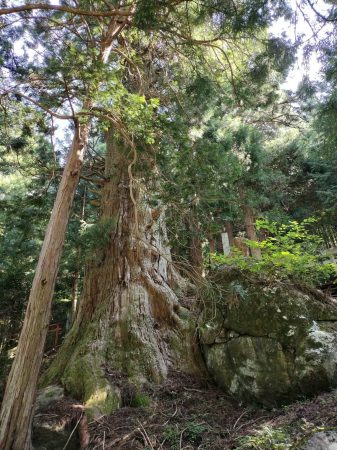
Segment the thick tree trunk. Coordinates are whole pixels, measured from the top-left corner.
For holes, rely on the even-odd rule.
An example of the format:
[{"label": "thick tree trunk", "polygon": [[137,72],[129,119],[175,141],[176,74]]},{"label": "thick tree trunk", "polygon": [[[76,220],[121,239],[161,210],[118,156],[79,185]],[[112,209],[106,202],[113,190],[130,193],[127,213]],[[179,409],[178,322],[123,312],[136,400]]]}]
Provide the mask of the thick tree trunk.
[{"label": "thick tree trunk", "polygon": [[101,224],[108,236],[104,246],[96,251],[87,267],[83,292],[75,322],[55,360],[42,379],[44,385],[61,380],[69,394],[84,400],[86,415],[90,417],[109,413],[123,404],[121,389],[107,374],[117,373],[123,375],[139,390],[144,381],[161,381],[166,377],[170,367],[175,366],[190,372],[198,370],[194,360],[192,322],[183,320],[189,313],[179,306],[178,298],[171,288],[172,266],[162,214],[158,214],[158,209],[152,210],[146,205],[144,189],[133,181],[132,194],[125,156],[130,152],[110,141],[108,146],[106,180],[102,195]]},{"label": "thick tree trunk", "polygon": [[8,379],[0,417],[0,450],[24,450],[30,448],[30,430],[36,385],[43,355],[43,350],[49,322],[51,303],[62,249],[71,207],[78,182],[84,154],[88,141],[89,123],[77,126],[71,149],[67,161],[46,233],[34,278],[24,322],[17,348],[15,358]]}]

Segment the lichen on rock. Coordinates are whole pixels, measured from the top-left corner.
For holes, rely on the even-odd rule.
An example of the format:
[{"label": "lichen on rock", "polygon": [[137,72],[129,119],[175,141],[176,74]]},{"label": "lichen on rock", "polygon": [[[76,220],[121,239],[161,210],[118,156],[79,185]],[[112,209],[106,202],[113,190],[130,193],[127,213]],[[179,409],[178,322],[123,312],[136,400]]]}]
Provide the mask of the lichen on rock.
[{"label": "lichen on rock", "polygon": [[[318,291],[311,290],[305,291],[289,284],[258,279],[254,280],[237,271],[223,269],[215,274],[213,281],[217,295],[204,294],[203,299],[204,308],[199,321],[199,334],[207,368],[217,383],[230,394],[245,401],[254,401],[271,406],[280,403],[290,401],[299,396],[312,394],[337,386],[337,302],[325,297]],[[240,291],[243,295],[233,295],[233,285]]]}]

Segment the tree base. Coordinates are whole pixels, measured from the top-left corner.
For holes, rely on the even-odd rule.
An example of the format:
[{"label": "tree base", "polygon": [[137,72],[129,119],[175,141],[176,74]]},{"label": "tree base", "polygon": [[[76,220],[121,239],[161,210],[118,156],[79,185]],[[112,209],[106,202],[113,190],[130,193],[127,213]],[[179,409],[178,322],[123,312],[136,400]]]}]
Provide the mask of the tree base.
[{"label": "tree base", "polygon": [[[42,386],[60,381],[68,394],[84,402],[86,416],[88,420],[109,414],[125,404],[125,389],[134,389],[134,402],[142,396],[142,386],[147,382],[160,383],[166,378],[169,370],[174,368],[186,373],[201,373],[203,369],[201,359],[198,354],[198,346],[195,340],[195,321],[189,311],[179,306],[172,291],[168,290],[172,298],[167,295],[164,303],[163,296],[164,285],[160,285],[162,308],[157,308],[155,317],[149,290],[144,284],[131,283],[128,287],[115,290],[113,301],[109,305],[119,304],[119,314],[112,315],[110,308],[100,308],[89,323],[85,325],[77,320],[52,364],[42,378]],[[157,287],[153,282],[152,289]],[[155,300],[158,302],[158,292]]]}]

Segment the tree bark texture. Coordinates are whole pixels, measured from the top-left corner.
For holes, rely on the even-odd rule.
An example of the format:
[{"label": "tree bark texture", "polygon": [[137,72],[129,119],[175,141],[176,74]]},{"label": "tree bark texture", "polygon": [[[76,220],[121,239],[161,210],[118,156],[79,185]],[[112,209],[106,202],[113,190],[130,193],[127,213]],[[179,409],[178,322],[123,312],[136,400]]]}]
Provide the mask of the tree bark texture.
[{"label": "tree bark texture", "polygon": [[234,235],[232,222],[228,221],[226,221],[225,224],[225,230],[228,236],[229,243],[230,247],[233,247],[234,245]]},{"label": "tree bark texture", "polygon": [[24,322],[17,347],[16,354],[9,376],[1,410],[0,421],[1,425],[0,434],[0,450],[25,450],[31,447],[30,431],[36,386],[43,355],[43,350],[49,323],[51,304],[59,263],[72,203],[79,179],[83,158],[87,144],[90,126],[88,122],[77,126],[72,144],[47,229],[34,278]]},{"label": "tree bark texture", "polygon": [[[83,160],[89,137],[90,121],[89,117],[76,122],[74,137],[47,229],[35,274],[22,330],[20,336],[12,368],[8,380],[0,414],[0,450],[27,450],[31,448],[31,428],[36,388],[50,316],[51,304],[62,251],[71,208],[78,183]],[[125,21],[118,22],[117,15],[113,16],[103,35],[100,45],[100,59],[103,64],[107,63],[112,48],[113,42],[129,22],[128,16],[134,13],[134,6],[124,11]],[[92,106],[91,98],[87,98],[83,106],[83,110],[90,110]]]},{"label": "tree bark texture", "polygon": [[[258,242],[258,237],[256,231],[255,225],[254,214],[253,210],[250,206],[246,205],[243,205],[244,216],[246,232],[247,234],[247,238],[250,240]],[[258,259],[261,259],[261,250],[260,248],[256,248],[250,247],[250,251],[252,256]]]},{"label": "tree bark texture", "polygon": [[108,379],[107,371],[118,371],[140,388],[145,381],[159,382],[166,377],[170,367],[174,366],[189,372],[198,370],[193,351],[194,345],[192,322],[182,319],[189,314],[179,304],[178,298],[171,288],[170,281],[174,276],[163,217],[158,208],[151,209],[146,205],[146,191],[134,179],[131,187],[127,159],[130,152],[110,137],[107,148],[106,165],[106,181],[103,189],[101,203],[101,225],[107,240],[96,250],[87,266],[82,296],[74,324],[55,360],[43,378],[43,384],[60,381],[71,395],[84,400],[86,413],[89,418],[109,413],[123,404],[119,387]]},{"label": "tree bark texture", "polygon": [[[239,191],[240,198],[242,203],[241,205],[244,215],[244,220],[247,237],[249,240],[258,242],[259,240],[256,231],[255,223],[254,214],[253,208],[247,204],[246,200],[246,196],[242,188]],[[261,248],[255,248],[249,247],[252,256],[257,259],[261,259]]]}]

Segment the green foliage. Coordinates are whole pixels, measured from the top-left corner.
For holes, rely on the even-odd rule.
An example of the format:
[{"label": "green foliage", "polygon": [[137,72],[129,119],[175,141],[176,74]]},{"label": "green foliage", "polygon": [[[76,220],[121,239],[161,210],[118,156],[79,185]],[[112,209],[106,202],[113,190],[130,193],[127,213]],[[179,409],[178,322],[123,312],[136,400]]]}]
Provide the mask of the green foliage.
[{"label": "green foliage", "polygon": [[238,441],[239,445],[235,448],[238,450],[245,450],[243,449],[252,450],[286,450],[291,448],[291,440],[289,434],[286,429],[282,428],[272,428],[265,425],[263,428],[257,431],[255,435],[251,435],[240,437]]},{"label": "green foliage", "polygon": [[182,424],[176,425],[175,427],[171,426],[166,427],[164,432],[164,436],[165,440],[169,443],[172,450],[179,450],[181,447],[181,443],[184,442],[196,445],[200,444],[202,438],[202,434],[206,432],[209,427],[204,423],[187,422]]},{"label": "green foliage", "polygon": [[202,435],[202,434],[208,430],[208,426],[204,423],[187,422],[183,435],[185,439],[186,440],[190,443],[192,444],[196,444],[200,443]]},{"label": "green foliage", "polygon": [[166,441],[169,443],[172,450],[178,450],[179,448],[180,436],[180,432],[178,428],[176,427],[170,427],[172,426],[165,428],[163,435]]},{"label": "green foliage", "polygon": [[142,407],[144,408],[149,407],[151,402],[149,397],[145,394],[141,393],[136,393],[132,399],[131,406],[136,407]]},{"label": "green foliage", "polygon": [[311,226],[316,223],[315,219],[309,218],[300,223],[293,221],[286,224],[280,224],[266,220],[258,220],[256,224],[258,229],[262,229],[270,235],[261,242],[246,240],[247,245],[252,248],[261,248],[261,259],[257,259],[253,257],[246,257],[237,249],[233,249],[230,256],[212,255],[212,260],[218,264],[224,264],[255,273],[278,279],[290,279],[296,282],[303,282],[312,285],[319,285],[330,280],[336,280],[337,276],[337,269],[336,265],[325,261],[327,258],[322,251],[323,249],[323,239],[310,231]]},{"label": "green foliage", "polygon": [[[230,114],[224,117],[221,108],[210,108],[199,123],[186,130],[183,125],[179,129],[186,132],[186,136],[173,134],[172,138],[179,144],[178,151],[172,152],[170,142],[169,152],[164,157],[162,163],[166,170],[165,191],[161,197],[174,208],[172,229],[177,231],[179,242],[173,237],[172,242],[179,247],[181,240],[181,235],[178,228],[186,226],[186,222],[198,222],[199,239],[207,238],[209,234],[220,233],[226,220],[241,219],[242,214],[240,206],[241,202],[239,192],[243,186],[249,202],[259,207],[268,205],[271,201],[260,192],[267,191],[271,176],[271,172],[266,163],[266,153],[262,139],[262,134],[254,127],[246,124],[241,118],[234,117]],[[197,86],[203,86],[199,79],[198,81]],[[172,204],[177,199],[179,203]],[[193,227],[190,225],[190,235]],[[177,215],[182,221],[177,220]]]}]

